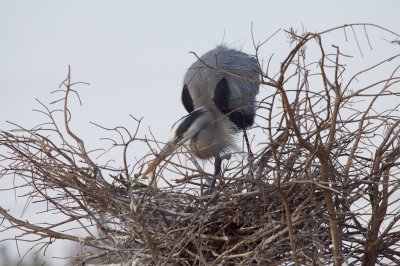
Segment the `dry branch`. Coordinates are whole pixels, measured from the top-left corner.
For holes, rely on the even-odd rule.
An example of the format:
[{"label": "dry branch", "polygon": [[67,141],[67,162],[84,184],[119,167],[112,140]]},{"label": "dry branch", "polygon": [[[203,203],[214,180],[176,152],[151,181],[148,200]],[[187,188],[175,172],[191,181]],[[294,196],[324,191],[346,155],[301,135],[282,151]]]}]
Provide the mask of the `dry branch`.
[{"label": "dry branch", "polygon": [[[32,201],[47,202],[47,212],[56,212],[65,219],[55,224],[33,224],[0,207],[1,231],[17,228],[23,233],[15,237],[20,242],[33,235],[46,246],[54,239],[69,240],[97,249],[77,256],[74,263],[90,263],[96,259],[106,263],[118,263],[166,265],[254,265],[320,265],[348,263],[352,265],[398,265],[400,258],[400,210],[398,193],[400,174],[400,115],[398,103],[400,99],[399,55],[393,55],[362,69],[351,65],[352,57],[347,56],[340,46],[325,45],[323,38],[338,31],[351,29],[354,34],[356,47],[361,50],[362,43],[353,29],[362,26],[369,46],[374,45],[367,33],[370,29],[380,30],[398,39],[397,34],[372,24],[354,24],[337,27],[318,33],[297,34],[293,31],[287,32],[292,47],[275,72],[270,59],[263,73],[261,84],[271,93],[259,102],[257,128],[264,140],[251,160],[239,159],[229,161],[219,181],[219,185],[211,195],[203,194],[204,181],[210,175],[197,164],[176,163],[175,159],[188,162],[187,153],[181,152],[163,165],[157,176],[167,182],[165,186],[156,190],[147,185],[146,180],[138,179],[145,157],[137,166],[129,163],[128,146],[135,142],[153,143],[148,139],[137,136],[141,120],[135,119],[136,127],[133,131],[121,126],[110,128],[98,126],[101,130],[117,134],[112,140],[112,148],[122,147],[123,163],[118,168],[99,164],[86,149],[84,141],[70,128],[72,113],[69,109],[70,94],[79,83],[72,82],[70,70],[61,88],[63,96],[52,104],[62,104],[63,120],[60,124],[55,116],[58,108],[53,109],[40,102],[48,122],[31,129],[14,124],[16,131],[0,131],[0,144],[7,151],[0,155],[1,168],[0,177],[22,180],[23,185],[15,188]],[[79,235],[58,229],[60,225],[69,228],[80,227],[84,233]],[[379,78],[374,71],[386,66],[391,68],[387,75]],[[254,42],[257,58],[260,50],[268,42]],[[394,104],[384,100],[390,96]]]}]

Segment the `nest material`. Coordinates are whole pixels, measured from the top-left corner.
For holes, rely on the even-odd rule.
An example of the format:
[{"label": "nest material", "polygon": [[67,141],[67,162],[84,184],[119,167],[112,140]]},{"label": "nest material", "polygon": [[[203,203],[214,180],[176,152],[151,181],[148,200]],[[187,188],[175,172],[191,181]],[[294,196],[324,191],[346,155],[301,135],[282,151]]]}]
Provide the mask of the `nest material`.
[{"label": "nest material", "polygon": [[[400,175],[400,115],[397,101],[391,104],[386,97],[400,97],[398,65],[400,56],[392,56],[365,69],[355,69],[340,62],[348,58],[339,46],[325,45],[321,38],[328,34],[360,26],[353,23],[318,33],[306,33],[301,36],[291,30],[288,35],[293,46],[278,68],[278,72],[270,76],[268,68],[263,74],[262,85],[272,87],[272,95],[260,101],[258,113],[260,122],[255,129],[261,132],[263,139],[253,157],[227,167],[219,178],[219,185],[211,194],[202,193],[202,179],[209,177],[201,167],[170,163],[158,173],[169,185],[157,190],[142,185],[134,174],[143,167],[146,157],[132,165],[127,152],[132,142],[142,141],[149,144],[149,139],[137,137],[140,121],[136,119],[137,127],[134,133],[124,127],[101,128],[116,135],[115,140],[111,138],[113,148],[122,147],[123,164],[112,167],[109,162],[99,163],[93,160],[84,143],[70,128],[71,118],[68,102],[73,87],[82,83],[72,82],[70,72],[62,84],[64,89],[62,98],[52,103],[63,105],[52,109],[39,101],[48,121],[31,129],[13,124],[19,130],[11,132],[0,131],[0,145],[8,151],[0,155],[0,178],[12,177],[21,182],[14,188],[30,202],[45,202],[44,211],[60,213],[63,220],[59,222],[44,221],[34,224],[0,207],[2,219],[0,233],[17,228],[23,232],[9,240],[31,241],[30,236],[38,237],[34,247],[44,250],[55,239],[74,241],[85,247],[93,247],[97,250],[84,250],[75,259],[76,264],[92,263],[97,258],[103,263],[116,263],[170,265],[294,265],[320,265],[348,263],[354,265],[400,265],[400,212],[398,194]],[[383,79],[367,80],[365,86],[358,87],[364,76],[375,77],[381,76],[374,69],[392,64]],[[184,179],[177,184],[171,181],[171,172]],[[399,36],[376,25],[362,24],[363,28],[372,27]],[[309,59],[307,52],[311,47],[318,55]],[[74,233],[74,228],[81,228],[85,235],[81,237]],[[56,117],[61,108],[63,116],[61,126]],[[354,73],[348,79],[344,73],[346,68]],[[381,101],[385,106],[376,106]]]},{"label": "nest material", "polygon": [[[243,182],[238,180],[216,190],[212,195],[204,196],[197,196],[165,191],[159,191],[153,195],[149,195],[143,207],[142,214],[143,220],[153,236],[153,240],[160,258],[168,259],[182,265],[216,265],[222,263],[222,265],[249,265],[253,264],[266,265],[278,264],[285,265],[293,261],[292,247],[289,240],[288,229],[283,202],[274,186],[256,186],[251,190],[240,190],[236,186],[243,187]],[[291,208],[290,215],[295,235],[296,252],[302,264],[316,264],[323,263],[322,259],[324,254],[329,253],[329,224],[324,205],[323,197],[321,192],[305,185],[295,184],[281,189]]]}]

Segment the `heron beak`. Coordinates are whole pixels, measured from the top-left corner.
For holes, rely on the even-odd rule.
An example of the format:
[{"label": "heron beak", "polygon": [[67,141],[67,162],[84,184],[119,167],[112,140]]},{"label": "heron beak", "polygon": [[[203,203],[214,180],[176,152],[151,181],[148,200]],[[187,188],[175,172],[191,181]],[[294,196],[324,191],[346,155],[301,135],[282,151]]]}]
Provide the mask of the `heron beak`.
[{"label": "heron beak", "polygon": [[154,174],[154,172],[159,163],[162,161],[176,150],[176,144],[169,142],[161,149],[161,150],[159,154],[157,156],[148,166],[148,167],[142,175],[143,176],[145,177],[151,173]]}]

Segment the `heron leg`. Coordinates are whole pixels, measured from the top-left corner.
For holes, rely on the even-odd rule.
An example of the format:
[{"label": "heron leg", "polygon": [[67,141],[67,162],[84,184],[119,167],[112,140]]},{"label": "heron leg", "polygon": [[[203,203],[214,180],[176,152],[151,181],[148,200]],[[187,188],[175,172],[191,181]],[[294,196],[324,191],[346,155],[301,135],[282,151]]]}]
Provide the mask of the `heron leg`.
[{"label": "heron leg", "polygon": [[221,175],[221,165],[222,161],[220,157],[218,156],[215,157],[214,168],[214,174],[211,184],[211,189],[215,188],[216,180],[215,176],[217,176]]},{"label": "heron leg", "polygon": [[221,174],[221,169],[222,159],[218,156],[215,157],[214,166],[214,174],[212,178],[208,177],[208,182],[207,182],[209,186],[208,187],[204,192],[205,195],[209,195],[212,194],[214,189],[216,185],[216,176],[222,175]]},{"label": "heron leg", "polygon": [[245,129],[243,129],[243,134],[246,144],[248,152],[248,156],[249,168],[249,173],[254,180],[254,171],[253,166],[254,158],[253,154],[251,150],[250,143],[248,138],[247,133]]},{"label": "heron leg", "polygon": [[245,129],[243,129],[243,134],[246,144],[248,152],[248,157],[250,162],[251,161],[253,157],[253,154],[251,150],[250,143],[248,138],[247,133]]}]

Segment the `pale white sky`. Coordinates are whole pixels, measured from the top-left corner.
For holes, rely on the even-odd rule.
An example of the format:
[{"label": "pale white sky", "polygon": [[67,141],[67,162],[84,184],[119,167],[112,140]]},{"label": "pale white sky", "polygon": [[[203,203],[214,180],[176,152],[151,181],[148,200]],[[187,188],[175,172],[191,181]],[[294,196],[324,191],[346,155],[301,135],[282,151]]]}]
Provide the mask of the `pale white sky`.
[{"label": "pale white sky", "polygon": [[[142,134],[148,134],[148,125],[158,139],[165,140],[172,124],[186,112],[179,102],[184,72],[194,59],[189,50],[201,54],[222,42],[253,54],[251,35],[251,22],[256,40],[263,40],[280,28],[285,29],[293,27],[301,30],[303,26],[309,31],[317,31],[344,24],[359,22],[374,23],[400,33],[399,13],[400,1],[355,1],[235,1],[231,0],[179,1],[104,1],[99,0],[73,1],[10,1],[0,0],[0,129],[10,129],[7,120],[30,126],[43,121],[41,116],[30,111],[38,107],[35,98],[48,102],[56,97],[49,95],[66,76],[68,64],[72,67],[73,80],[89,82],[90,86],[78,87],[84,106],[74,107],[73,128],[92,148],[97,147],[102,133],[88,122],[92,121],[107,126],[127,125],[134,128],[129,114],[144,118]],[[281,31],[264,52],[267,57],[287,48],[285,34]],[[278,69],[280,58],[276,56],[271,69]],[[2,200],[1,206],[13,207],[12,203]],[[375,38],[373,45],[379,50],[379,36]]]}]

